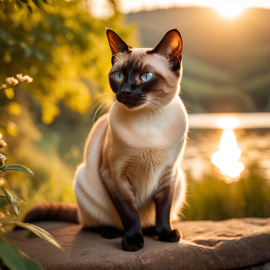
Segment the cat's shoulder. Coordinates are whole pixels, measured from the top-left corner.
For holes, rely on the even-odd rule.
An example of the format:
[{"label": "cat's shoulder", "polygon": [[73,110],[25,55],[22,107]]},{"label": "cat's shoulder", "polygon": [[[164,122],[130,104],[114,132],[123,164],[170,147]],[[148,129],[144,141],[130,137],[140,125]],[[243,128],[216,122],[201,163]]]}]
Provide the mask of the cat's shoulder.
[{"label": "cat's shoulder", "polygon": [[105,114],[100,117],[99,118],[94,124],[91,129],[91,131],[89,135],[91,135],[91,133],[92,133],[96,130],[104,129],[106,126],[107,128],[107,126],[109,122],[109,114],[107,113]]},{"label": "cat's shoulder", "polygon": [[92,127],[87,139],[85,147],[85,150],[86,152],[91,145],[92,144],[97,144],[102,143],[102,141],[106,133],[109,121],[109,117],[108,114],[105,114],[99,118],[94,124]]}]

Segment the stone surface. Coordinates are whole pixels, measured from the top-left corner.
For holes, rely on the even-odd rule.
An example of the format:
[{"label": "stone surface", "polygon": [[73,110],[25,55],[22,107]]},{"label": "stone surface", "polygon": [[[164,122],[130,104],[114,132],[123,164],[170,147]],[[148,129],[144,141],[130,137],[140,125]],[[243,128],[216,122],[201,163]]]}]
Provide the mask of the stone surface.
[{"label": "stone surface", "polygon": [[145,269],[149,270],[154,269],[208,270],[215,269],[270,270],[270,247],[270,219],[246,218],[248,219],[235,219],[217,222],[209,221],[197,221],[195,222],[187,221],[175,223],[173,227],[178,229],[182,232],[183,238],[179,243],[166,243],[157,241],[155,238],[145,237],[145,245],[143,249],[137,252],[126,252],[121,249],[121,237],[111,240],[102,238],[100,234],[89,231],[81,230],[79,225],[60,222],[37,222],[35,224],[49,231],[64,248],[64,252],[58,249],[41,239],[37,238],[31,239],[26,239],[27,231],[23,230],[17,230],[9,234],[9,239],[14,243],[24,252],[32,258],[36,259],[46,270],[73,269],[79,270],[90,269]]},{"label": "stone surface", "polygon": [[270,270],[270,262],[266,262],[268,263],[263,263],[258,265],[249,267],[239,268],[236,270]]}]

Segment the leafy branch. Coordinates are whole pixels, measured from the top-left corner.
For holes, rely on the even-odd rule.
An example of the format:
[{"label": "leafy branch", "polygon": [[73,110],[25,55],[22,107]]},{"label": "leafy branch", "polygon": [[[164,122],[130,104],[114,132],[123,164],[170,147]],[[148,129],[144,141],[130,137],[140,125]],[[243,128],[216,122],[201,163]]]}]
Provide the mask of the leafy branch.
[{"label": "leafy branch", "polygon": [[[4,229],[6,226],[13,225],[24,228],[35,234],[37,236],[47,241],[58,248],[63,250],[62,248],[56,241],[51,234],[39,227],[28,223],[25,223],[14,220],[7,222],[3,221],[0,224],[0,270],[3,265],[9,269],[15,270],[28,269],[39,270],[43,268],[36,262],[26,257],[15,247],[8,244],[4,236]],[[0,194],[0,212],[2,221],[8,215],[12,215],[18,217],[20,213],[20,209],[18,203],[23,200],[12,194],[12,193],[2,186],[1,187],[3,194]],[[23,165],[5,165],[6,157],[0,153],[0,174],[5,171],[12,170],[18,171],[26,173],[33,174],[33,173],[30,169]],[[3,141],[1,138],[0,141],[3,145]],[[31,265],[31,268],[28,267]]]},{"label": "leafy branch", "polygon": [[[37,262],[29,258],[20,251],[14,246],[10,245],[4,236],[6,226],[16,226],[21,227],[28,230],[35,235],[47,241],[58,248],[63,250],[62,248],[56,241],[51,234],[39,227],[31,224],[20,222],[16,220],[20,214],[20,210],[19,203],[24,202],[23,200],[14,195],[8,190],[3,186],[6,180],[0,177],[0,186],[3,193],[0,196],[0,269],[21,270],[25,270],[29,269],[34,270],[43,270],[42,266]],[[0,175],[6,171],[17,171],[27,173],[33,175],[33,172],[27,167],[23,165],[16,164],[8,165],[5,164],[7,158],[0,152]],[[6,84],[3,84],[0,88],[0,90],[7,89],[5,88],[15,87],[22,83],[30,83],[33,79],[28,76],[22,76],[22,74],[18,74],[16,79],[12,77],[6,79]],[[0,149],[2,153],[2,151],[6,145],[2,138],[2,134],[0,134]]]}]

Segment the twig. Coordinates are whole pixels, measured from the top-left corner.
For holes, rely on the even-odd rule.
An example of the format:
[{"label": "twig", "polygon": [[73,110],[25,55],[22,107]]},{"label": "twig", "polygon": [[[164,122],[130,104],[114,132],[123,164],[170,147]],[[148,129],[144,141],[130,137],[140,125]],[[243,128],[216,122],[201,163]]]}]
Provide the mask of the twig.
[{"label": "twig", "polygon": [[10,77],[6,78],[6,84],[2,84],[2,86],[0,86],[0,90],[3,90],[9,88],[16,87],[20,84],[25,83],[31,83],[33,80],[34,79],[28,76],[29,75],[22,76],[22,74],[17,74],[16,77],[17,79],[13,78],[15,77]]}]

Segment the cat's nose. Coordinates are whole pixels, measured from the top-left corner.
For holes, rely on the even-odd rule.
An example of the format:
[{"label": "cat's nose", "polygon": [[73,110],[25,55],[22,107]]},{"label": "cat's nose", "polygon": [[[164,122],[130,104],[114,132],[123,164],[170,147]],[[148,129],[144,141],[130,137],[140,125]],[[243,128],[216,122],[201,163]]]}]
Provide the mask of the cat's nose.
[{"label": "cat's nose", "polygon": [[121,91],[122,92],[124,96],[128,96],[133,92],[132,85],[129,83],[125,83],[122,88]]}]

